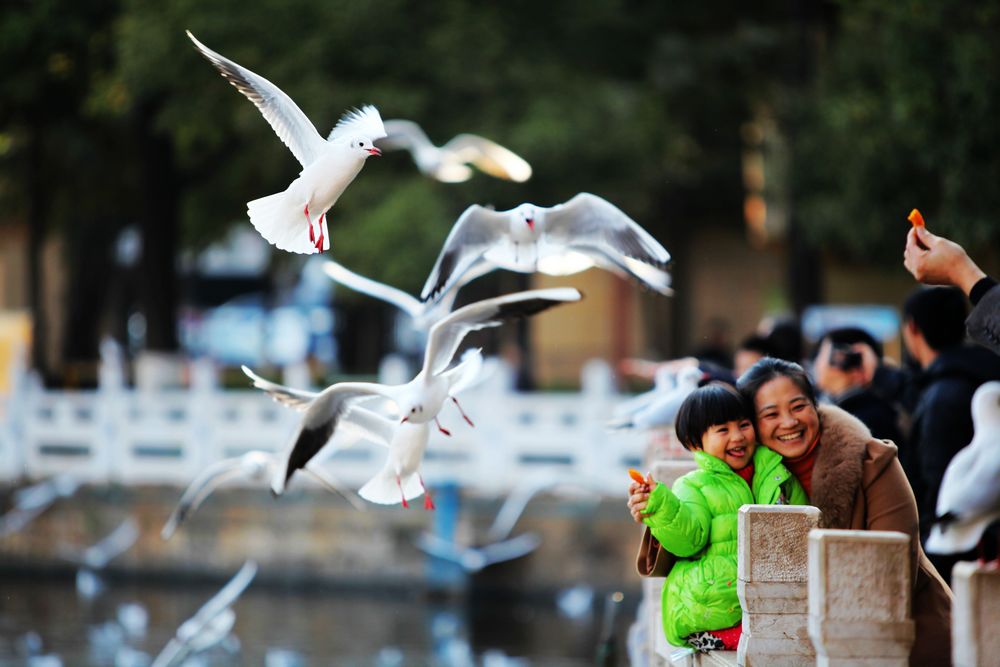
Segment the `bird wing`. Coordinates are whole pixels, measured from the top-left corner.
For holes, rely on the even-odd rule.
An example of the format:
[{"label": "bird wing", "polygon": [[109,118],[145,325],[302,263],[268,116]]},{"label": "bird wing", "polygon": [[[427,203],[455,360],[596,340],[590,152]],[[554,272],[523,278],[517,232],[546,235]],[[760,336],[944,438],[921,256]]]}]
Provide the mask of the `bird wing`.
[{"label": "bird wing", "polygon": [[673,294],[671,274],[661,266],[653,265],[631,257],[609,251],[610,246],[587,245],[573,246],[573,251],[583,254],[592,259],[600,267],[618,274],[624,278],[630,277],[642,284],[664,295],[668,296]]},{"label": "bird wing", "polygon": [[509,319],[534,315],[556,305],[581,300],[582,294],[574,288],[554,288],[525,291],[484,300],[467,305],[451,313],[432,327],[429,333],[422,373],[427,377],[443,372],[450,364],[453,357],[465,335],[474,330],[496,326]]},{"label": "bird wing", "polygon": [[461,565],[463,564],[463,555],[467,549],[433,534],[424,532],[417,536],[414,540],[416,546],[429,555]]},{"label": "bird wing", "polygon": [[270,395],[272,399],[281,404],[301,411],[306,410],[309,406],[319,395],[318,393],[294,389],[271,382],[257,375],[248,366],[244,365],[240,367],[248,378],[252,380],[253,386],[264,391]]},{"label": "bird wing", "polygon": [[171,638],[152,663],[151,667],[170,667],[174,665],[178,665],[189,653],[186,642],[175,638]]},{"label": "bird wing", "polygon": [[304,473],[310,476],[322,486],[331,492],[342,497],[356,509],[360,511],[366,511],[368,508],[358,495],[347,487],[327,471],[315,465],[308,465],[302,469]]},{"label": "bird wing", "polygon": [[0,538],[19,532],[27,525],[48,508],[48,504],[37,507],[32,507],[28,509],[15,508],[0,516]]},{"label": "bird wing", "polygon": [[463,353],[461,362],[441,375],[447,379],[449,388],[449,395],[454,396],[478,384],[480,380],[480,374],[483,368],[483,360],[481,349],[468,349]]},{"label": "bird wing", "polygon": [[617,207],[602,198],[589,193],[580,193],[567,202],[547,210],[545,214],[545,236],[551,241],[558,242],[575,249],[595,246],[609,256],[622,255],[656,267],[664,267],[670,260],[670,253],[646,231]]},{"label": "bird wing", "polygon": [[969,521],[980,515],[1000,509],[1000,470],[991,457],[997,455],[988,448],[977,446],[974,438],[973,443],[959,451],[948,465],[940,487],[936,510],[937,517],[948,513],[957,516],[959,521]]},{"label": "bird wing", "polygon": [[418,317],[426,310],[426,306],[417,299],[401,290],[367,278],[353,272],[334,261],[330,260],[323,265],[324,272],[334,281],[351,289],[390,303],[414,318]]},{"label": "bird wing", "polygon": [[306,410],[292,445],[288,451],[284,466],[279,466],[272,483],[272,490],[280,495],[292,474],[297,470],[304,467],[327,443],[333,436],[341,420],[351,409],[350,402],[367,396],[378,395],[392,399],[394,395],[389,387],[374,383],[338,383],[327,388],[312,401]]},{"label": "bird wing", "polygon": [[484,559],[484,567],[490,565],[511,560],[522,557],[532,552],[541,544],[542,539],[537,533],[525,533],[516,537],[502,541],[485,545],[478,548]]},{"label": "bird wing", "polygon": [[94,569],[102,569],[113,559],[123,553],[134,545],[139,535],[139,530],[135,520],[130,517],[125,520],[114,530],[99,542],[83,551],[83,562],[88,566]]},{"label": "bird wing", "polygon": [[252,560],[247,560],[237,573],[184,624],[191,622],[200,627],[205,627],[216,617],[231,606],[240,596],[253,580],[257,572],[257,563]]},{"label": "bird wing", "polygon": [[161,531],[161,538],[168,541],[180,525],[185,521],[189,514],[197,510],[201,503],[219,486],[231,480],[245,476],[247,472],[245,455],[237,457],[232,457],[217,461],[207,466],[188,486]]},{"label": "bird wing", "polygon": [[413,121],[402,119],[391,119],[384,121],[386,136],[376,142],[378,147],[385,151],[402,150],[413,150],[419,147],[433,147],[432,143],[420,126]]},{"label": "bird wing", "polygon": [[303,167],[309,166],[326,148],[327,143],[299,107],[283,91],[266,79],[213,51],[197,40],[190,31],[186,31],[188,36],[202,55],[219,71],[221,75],[235,87],[255,105],[273,129],[279,138],[290,150]]},{"label": "bird wing", "polygon": [[459,161],[472,164],[482,171],[494,177],[519,182],[524,182],[532,176],[532,168],[525,160],[508,149],[486,138],[472,134],[459,134],[444,145],[441,150],[451,154]]},{"label": "bird wing", "polygon": [[505,236],[509,229],[507,212],[497,212],[475,204],[468,207],[454,224],[431,271],[421,293],[421,300],[426,302],[434,299],[461,279],[464,273],[477,263],[486,251]]}]

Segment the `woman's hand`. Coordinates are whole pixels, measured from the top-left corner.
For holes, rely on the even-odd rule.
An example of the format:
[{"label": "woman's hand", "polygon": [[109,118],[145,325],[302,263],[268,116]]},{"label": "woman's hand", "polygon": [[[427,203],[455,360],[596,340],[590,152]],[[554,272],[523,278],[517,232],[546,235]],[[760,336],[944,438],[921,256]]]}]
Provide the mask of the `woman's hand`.
[{"label": "woman's hand", "polygon": [[630,512],[635,522],[641,524],[645,515],[644,511],[647,505],[651,490],[656,483],[653,479],[650,473],[647,473],[646,480],[643,484],[633,481],[629,484],[629,497],[627,503]]}]

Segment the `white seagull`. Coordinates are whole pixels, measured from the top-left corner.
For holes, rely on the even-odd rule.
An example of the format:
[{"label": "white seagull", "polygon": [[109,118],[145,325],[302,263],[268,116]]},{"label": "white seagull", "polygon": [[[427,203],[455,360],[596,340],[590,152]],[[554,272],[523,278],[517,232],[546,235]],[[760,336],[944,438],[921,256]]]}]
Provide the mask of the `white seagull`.
[{"label": "white seagull", "polygon": [[670,260],[669,252],[639,225],[608,201],[589,193],[580,193],[564,204],[546,208],[527,203],[506,211],[496,211],[477,205],[469,206],[455,223],[421,292],[422,301],[436,300],[463,279],[465,274],[484,261],[490,269],[478,268],[483,272],[495,268],[527,273],[540,272],[552,275],[568,275],[596,266],[633,278],[657,292],[671,295],[670,274],[664,269]]},{"label": "white seagull", "polygon": [[222,642],[229,636],[235,623],[235,614],[231,607],[256,576],[257,566],[253,560],[246,562],[222,589],[199,609],[192,617],[180,625],[176,633],[153,662],[151,667],[165,667],[182,664],[188,656],[203,652]]},{"label": "white seagull", "polygon": [[266,79],[209,49],[187,31],[188,36],[202,55],[235,87],[257,107],[281,140],[292,152],[303,168],[298,177],[282,192],[248,202],[247,208],[251,223],[266,240],[280,249],[303,254],[321,253],[330,247],[327,229],[326,214],[361,170],[368,156],[382,154],[373,142],[386,135],[380,115],[374,106],[368,105],[346,112],[337,123],[328,138],[324,139],[297,105],[283,91]]},{"label": "white seagull", "polygon": [[954,456],[947,468],[941,484],[936,507],[936,518],[927,541],[926,550],[931,553],[950,554],[968,551],[978,544],[987,525],[1000,518],[1000,382],[995,381],[982,384],[974,394],[971,406],[974,425],[973,441]]},{"label": "white seagull", "polygon": [[[283,455],[273,452],[258,450],[251,450],[239,456],[220,460],[209,465],[190,483],[162,529],[161,538],[168,541],[188,516],[198,509],[203,501],[219,486],[236,479],[243,479],[268,485],[278,471],[284,464]],[[359,407],[353,417],[355,425],[365,425],[367,435],[374,435],[387,446],[393,424],[379,415]],[[343,497],[357,509],[364,510],[365,506],[357,499],[354,493],[348,490],[328,473],[314,463],[302,469],[326,489]],[[378,424],[384,422],[386,426],[380,431]],[[340,444],[341,447],[349,446],[349,442]],[[384,428],[391,429],[388,434]]]},{"label": "white seagull", "polygon": [[473,303],[460,308],[435,324],[430,330],[422,369],[410,383],[392,386],[375,383],[348,382],[335,384],[316,395],[289,389],[266,381],[262,383],[256,375],[248,373],[255,386],[269,393],[275,400],[304,409],[304,414],[289,451],[286,466],[272,481],[272,491],[280,496],[292,474],[311,460],[329,441],[341,421],[348,419],[355,403],[366,397],[383,397],[392,402],[402,416],[402,423],[424,424],[433,420],[444,434],[451,435],[436,419],[448,397],[461,409],[452,392],[471,380],[471,371],[478,371],[480,364],[469,359],[449,370],[454,355],[465,336],[471,331],[497,326],[507,319],[532,315],[562,303],[578,301],[583,296],[574,288],[557,288],[520,292]]},{"label": "white seagull", "polygon": [[654,386],[650,390],[630,398],[615,406],[613,413],[615,420],[627,420],[676,387],[677,379],[676,370],[667,365],[661,365],[656,370],[654,376]]},{"label": "white seagull", "polygon": [[623,414],[609,422],[609,427],[615,429],[646,429],[672,426],[675,421],[681,405],[688,395],[695,390],[706,376],[704,372],[696,366],[688,366],[678,372],[675,386],[652,400],[644,407],[631,414]]},{"label": "white seagull", "polygon": [[386,136],[375,143],[385,151],[408,150],[417,166],[422,173],[439,181],[449,183],[465,182],[474,172],[468,165],[474,166],[485,173],[500,179],[523,182],[530,178],[532,170],[528,163],[513,152],[490,140],[474,134],[459,134],[442,146],[435,146],[418,124],[409,120],[396,119],[384,121]]}]

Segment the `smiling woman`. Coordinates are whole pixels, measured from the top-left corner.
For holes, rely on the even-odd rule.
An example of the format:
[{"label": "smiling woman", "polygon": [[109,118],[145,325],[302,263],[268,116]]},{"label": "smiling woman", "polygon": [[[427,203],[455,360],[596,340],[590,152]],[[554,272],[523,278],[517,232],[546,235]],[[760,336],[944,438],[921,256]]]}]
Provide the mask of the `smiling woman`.
[{"label": "smiling woman", "polygon": [[800,365],[765,357],[738,379],[739,391],[753,408],[752,412],[760,442],[785,457],[784,463],[799,479],[807,490],[811,503],[822,511],[821,528],[896,531],[910,535],[913,589],[912,613],[916,626],[916,638],[910,657],[910,665],[951,665],[951,592],[920,547],[916,502],[898,460],[896,446],[889,442],[875,439],[860,421],[836,406],[817,406],[812,383]]}]

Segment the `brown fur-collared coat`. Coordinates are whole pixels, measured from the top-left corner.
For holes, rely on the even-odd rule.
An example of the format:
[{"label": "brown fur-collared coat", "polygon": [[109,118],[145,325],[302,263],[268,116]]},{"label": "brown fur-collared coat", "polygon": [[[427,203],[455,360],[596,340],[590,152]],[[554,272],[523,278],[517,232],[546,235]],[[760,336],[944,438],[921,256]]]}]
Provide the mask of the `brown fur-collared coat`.
[{"label": "brown fur-collared coat", "polygon": [[[898,459],[896,446],[890,442],[874,439],[862,422],[840,408],[824,405],[819,408],[822,433],[812,477],[812,495],[809,501],[821,510],[821,528],[898,531],[910,535],[913,588],[912,608],[916,637],[909,664],[914,667],[937,667],[951,665],[951,616],[952,594],[920,547],[916,501]],[[663,575],[669,565],[669,557],[648,534],[648,527],[639,551],[638,564],[640,574]]]}]

